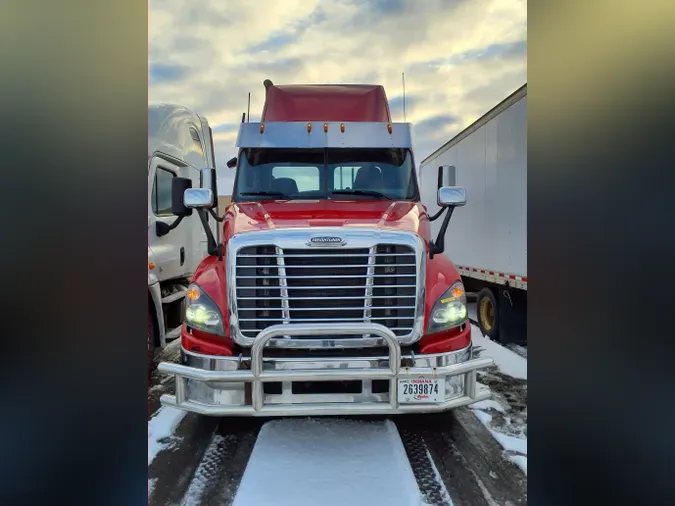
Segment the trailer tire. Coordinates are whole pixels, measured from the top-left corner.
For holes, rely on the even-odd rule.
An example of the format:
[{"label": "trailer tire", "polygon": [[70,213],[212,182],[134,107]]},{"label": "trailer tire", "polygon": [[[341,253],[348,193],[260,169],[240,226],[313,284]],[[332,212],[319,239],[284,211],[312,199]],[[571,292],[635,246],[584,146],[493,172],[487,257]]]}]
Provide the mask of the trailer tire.
[{"label": "trailer tire", "polygon": [[155,327],[153,315],[150,311],[148,314],[148,329],[147,333],[148,345],[148,381],[150,385],[152,374],[154,370],[155,341]]},{"label": "trailer tire", "polygon": [[483,336],[485,336],[495,341],[499,341],[499,316],[497,299],[493,291],[489,288],[484,288],[478,293],[477,302],[477,318],[478,326]]}]

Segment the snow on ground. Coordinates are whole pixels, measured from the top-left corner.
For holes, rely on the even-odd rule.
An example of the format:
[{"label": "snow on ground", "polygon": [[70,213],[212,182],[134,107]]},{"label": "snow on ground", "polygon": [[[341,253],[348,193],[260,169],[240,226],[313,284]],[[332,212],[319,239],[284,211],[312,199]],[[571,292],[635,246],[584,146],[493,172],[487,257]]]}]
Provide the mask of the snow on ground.
[{"label": "snow on ground", "polygon": [[162,450],[171,447],[176,438],[172,436],[174,431],[187,412],[163,405],[148,422],[148,464],[149,466],[157,454]]},{"label": "snow on ground", "polygon": [[271,420],[262,427],[234,500],[234,506],[259,506],[274,505],[369,506],[373,504],[385,504],[389,506],[418,506],[424,503],[395,425],[392,421],[373,422],[339,419],[302,419]]},{"label": "snow on ground", "polygon": [[436,483],[440,484],[442,499],[444,504],[450,506],[454,505],[441,476],[428,449],[427,448],[426,455],[428,460],[435,477]]},{"label": "snow on ground", "polygon": [[476,355],[493,358],[497,371],[486,371],[479,374],[479,381],[488,385],[493,390],[493,398],[470,405],[477,418],[482,422],[504,449],[506,457],[517,465],[527,474],[527,360],[522,356],[482,336],[479,328],[472,324],[472,339]]},{"label": "snow on ground", "polygon": [[500,372],[517,379],[527,379],[527,359],[491,340],[483,336],[478,327],[472,324],[472,340],[474,347],[474,352],[479,353],[481,357],[489,357],[494,359],[495,364]]},{"label": "snow on ground", "polygon": [[223,445],[226,443],[226,438],[231,436],[223,436],[216,434],[204,454],[187,491],[181,506],[200,506],[206,489],[213,481],[219,478],[213,474],[221,471],[223,464],[223,459],[226,458],[222,450]]}]

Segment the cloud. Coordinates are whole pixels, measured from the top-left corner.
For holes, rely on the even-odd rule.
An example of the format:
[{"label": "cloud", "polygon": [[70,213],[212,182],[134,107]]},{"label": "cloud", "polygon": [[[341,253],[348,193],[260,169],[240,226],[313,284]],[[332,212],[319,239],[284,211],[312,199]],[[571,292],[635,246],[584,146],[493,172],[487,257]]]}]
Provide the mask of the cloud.
[{"label": "cloud", "polygon": [[150,81],[151,85],[161,82],[172,81],[177,81],[183,78],[186,74],[188,69],[186,67],[178,65],[166,65],[159,63],[150,64]]},{"label": "cloud", "polygon": [[177,103],[205,115],[213,127],[221,193],[231,189],[234,174],[224,163],[237,153],[234,145],[241,116],[246,110],[249,91],[251,95],[251,121],[259,120],[264,98],[263,80],[269,78],[277,84],[304,83],[364,83],[384,85],[390,100],[390,108],[395,121],[403,121],[401,73],[405,72],[407,121],[413,123],[413,138],[417,163],[527,81],[527,0],[333,0],[156,0],[150,3],[149,44],[150,81],[149,96],[151,101]]}]

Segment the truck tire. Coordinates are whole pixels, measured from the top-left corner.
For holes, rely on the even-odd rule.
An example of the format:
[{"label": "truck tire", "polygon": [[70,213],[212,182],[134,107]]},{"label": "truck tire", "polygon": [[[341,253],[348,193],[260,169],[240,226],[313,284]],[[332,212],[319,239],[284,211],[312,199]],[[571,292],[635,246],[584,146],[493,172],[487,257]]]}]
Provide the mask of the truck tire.
[{"label": "truck tire", "polygon": [[490,288],[484,288],[478,293],[477,302],[477,322],[482,335],[487,337],[495,341],[499,341],[499,320],[497,300],[493,292]]},{"label": "truck tire", "polygon": [[147,333],[148,345],[148,379],[149,385],[151,378],[154,368],[155,341],[154,337],[155,333],[155,328],[153,315],[149,311],[148,318],[148,329]]}]

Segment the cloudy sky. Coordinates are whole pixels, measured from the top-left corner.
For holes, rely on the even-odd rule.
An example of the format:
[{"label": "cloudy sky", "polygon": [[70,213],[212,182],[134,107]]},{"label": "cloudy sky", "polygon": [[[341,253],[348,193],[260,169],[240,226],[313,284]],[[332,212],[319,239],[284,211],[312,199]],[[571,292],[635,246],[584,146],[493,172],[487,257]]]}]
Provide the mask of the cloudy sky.
[{"label": "cloudy sky", "polygon": [[403,121],[401,73],[405,72],[407,121],[412,123],[416,164],[527,81],[527,0],[151,0],[149,23],[149,99],[151,103],[166,102],[185,106],[207,117],[213,129],[219,178],[219,194],[231,194],[234,173],[224,163],[236,154],[235,144],[237,129],[251,92],[251,121],[259,121],[264,97],[263,79],[269,78],[276,84],[323,83],[356,83],[381,84],[385,87],[394,121]]}]

